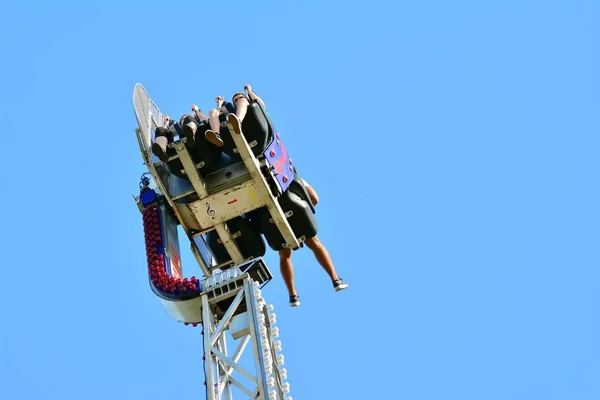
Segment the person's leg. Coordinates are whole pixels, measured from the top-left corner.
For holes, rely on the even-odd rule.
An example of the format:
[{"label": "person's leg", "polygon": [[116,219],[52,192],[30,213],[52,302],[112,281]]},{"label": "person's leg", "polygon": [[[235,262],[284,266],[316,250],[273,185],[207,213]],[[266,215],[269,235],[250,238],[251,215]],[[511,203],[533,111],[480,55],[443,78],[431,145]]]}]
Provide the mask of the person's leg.
[{"label": "person's leg", "polygon": [[155,140],[151,147],[152,152],[163,162],[167,162],[169,158],[167,154],[167,145],[172,139],[171,133],[168,128],[158,127],[155,133]]},{"label": "person's leg", "polygon": [[315,237],[308,239],[304,242],[307,246],[314,254],[316,259],[332,280],[335,290],[341,290],[347,288],[348,286],[337,274],[331,258],[327,250],[317,237]]},{"label": "person's leg", "polygon": [[294,274],[292,262],[292,250],[288,249],[279,250],[280,262],[280,271],[285,284],[289,294],[290,298],[289,302],[290,306],[296,306],[300,304],[298,296],[295,288],[294,281]]},{"label": "person's leg", "polygon": [[209,142],[221,148],[224,144],[220,136],[220,129],[219,112],[216,108],[209,111],[209,123],[211,128],[205,132],[205,136]]},{"label": "person's leg", "polygon": [[228,121],[231,125],[235,134],[240,134],[242,130],[242,123],[244,119],[248,109],[249,103],[245,96],[241,93],[236,93],[233,97],[233,104],[235,107],[235,114],[232,113],[228,115]]},{"label": "person's leg", "polygon": [[240,96],[238,96],[236,102],[234,102],[234,106],[236,107],[236,113],[235,113],[240,122],[241,123],[242,123],[246,115],[249,104],[248,100],[244,97]]},{"label": "person's leg", "polygon": [[180,124],[182,127],[182,134],[186,137],[187,141],[186,142],[187,146],[192,147],[195,142],[195,134],[197,130],[198,126],[195,119],[195,115],[187,114],[180,119]]}]

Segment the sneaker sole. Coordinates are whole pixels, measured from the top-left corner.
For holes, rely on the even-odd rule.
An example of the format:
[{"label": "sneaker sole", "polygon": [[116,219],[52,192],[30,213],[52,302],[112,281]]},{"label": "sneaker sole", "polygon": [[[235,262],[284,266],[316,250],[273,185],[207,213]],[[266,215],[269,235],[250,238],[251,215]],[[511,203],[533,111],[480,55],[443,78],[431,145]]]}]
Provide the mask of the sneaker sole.
[{"label": "sneaker sole", "polygon": [[237,135],[241,134],[241,127],[239,121],[235,115],[233,114],[229,114],[228,117],[228,121],[234,133],[239,134]]},{"label": "sneaker sole", "polygon": [[298,302],[290,303],[289,304],[290,307],[296,307],[300,305],[300,304],[299,300]]},{"label": "sneaker sole", "polygon": [[158,143],[153,143],[151,147],[153,154],[157,156],[163,163],[167,162],[169,157],[166,154]]},{"label": "sneaker sole", "polygon": [[182,132],[187,140],[185,144],[189,147],[193,147],[194,145],[194,133],[193,129],[186,124],[187,125],[183,125]]},{"label": "sneaker sole", "polygon": [[224,143],[223,141],[218,138],[216,132],[212,131],[207,131],[205,134],[206,139],[212,144],[218,147],[223,147]]},{"label": "sneaker sole", "polygon": [[345,289],[349,287],[349,285],[344,283],[345,284],[337,285],[339,286],[335,287],[335,291],[337,292]]}]

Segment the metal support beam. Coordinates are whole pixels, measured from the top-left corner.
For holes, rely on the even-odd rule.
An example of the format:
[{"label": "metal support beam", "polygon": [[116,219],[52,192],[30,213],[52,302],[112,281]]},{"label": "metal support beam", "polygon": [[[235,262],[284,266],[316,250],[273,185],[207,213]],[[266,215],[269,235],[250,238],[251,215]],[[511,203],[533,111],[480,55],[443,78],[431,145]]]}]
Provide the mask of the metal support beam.
[{"label": "metal support beam", "polygon": [[[249,399],[256,400],[285,399],[285,387],[276,364],[276,352],[280,350],[279,345],[275,346],[272,335],[271,320],[257,284],[245,272],[219,284],[225,287],[235,287],[227,297],[236,296],[226,309],[221,309],[216,314],[213,310],[216,304],[222,301],[223,295],[215,296],[206,291],[202,298],[202,323],[204,330],[204,346],[207,393],[207,400],[218,400]],[[228,354],[227,335],[230,329],[234,331],[229,333],[236,338],[233,354]],[[248,356],[243,364],[239,363],[246,349],[250,349],[253,365],[248,363]],[[232,281],[239,281],[240,284],[230,285]],[[232,386],[240,390],[232,393]]]},{"label": "metal support beam", "polygon": [[240,135],[236,134],[232,124],[228,122],[228,127],[237,149],[243,161],[255,182],[257,182],[257,190],[262,198],[266,199],[266,206],[288,247],[295,250],[300,245],[293,232],[285,216],[283,211],[276,198],[272,195],[267,182],[260,170],[259,164],[242,132]]}]

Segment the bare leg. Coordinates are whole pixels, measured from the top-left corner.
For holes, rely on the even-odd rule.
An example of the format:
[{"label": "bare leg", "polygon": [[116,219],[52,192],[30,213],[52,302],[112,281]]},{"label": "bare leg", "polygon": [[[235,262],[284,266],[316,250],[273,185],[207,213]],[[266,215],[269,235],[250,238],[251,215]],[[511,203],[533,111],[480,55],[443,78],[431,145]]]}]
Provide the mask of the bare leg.
[{"label": "bare leg", "polygon": [[220,128],[219,113],[218,109],[213,109],[209,111],[209,122],[211,129],[206,131],[205,136],[208,141],[218,147],[222,147],[224,144],[220,136]]},{"label": "bare leg", "polygon": [[190,114],[186,114],[181,118],[180,123],[182,127],[182,134],[186,137],[187,141],[186,140],[186,145],[190,147],[194,146],[195,142],[195,136],[198,126],[194,119],[194,116]]},{"label": "bare leg", "polygon": [[153,143],[151,147],[152,151],[161,161],[166,163],[167,162],[169,157],[168,156],[166,152],[168,143],[168,138],[163,136],[160,136],[155,138],[155,142]]},{"label": "bare leg", "polygon": [[288,249],[279,250],[280,262],[280,270],[281,274],[290,296],[294,296],[297,295],[294,283],[294,274],[292,262],[292,250]]},{"label": "bare leg", "polygon": [[330,256],[328,252],[319,239],[315,235],[315,237],[306,240],[305,243],[314,254],[316,259],[330,277],[332,281],[339,279]]},{"label": "bare leg", "polygon": [[235,107],[236,105],[236,115],[240,122],[241,123],[245,117],[249,104],[248,100],[245,98],[240,96],[240,97],[236,102]]},{"label": "bare leg", "polygon": [[209,112],[209,123],[211,128],[215,133],[219,134],[220,132],[220,128],[219,113],[217,109],[211,109]]}]

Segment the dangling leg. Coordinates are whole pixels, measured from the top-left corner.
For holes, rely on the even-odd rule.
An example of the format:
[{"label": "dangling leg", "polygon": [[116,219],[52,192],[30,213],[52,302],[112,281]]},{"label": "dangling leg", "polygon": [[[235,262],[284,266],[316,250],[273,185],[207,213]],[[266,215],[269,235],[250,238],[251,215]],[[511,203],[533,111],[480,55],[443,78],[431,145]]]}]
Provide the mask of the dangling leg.
[{"label": "dangling leg", "polygon": [[329,276],[331,278],[335,291],[346,289],[349,285],[344,282],[337,274],[335,268],[327,250],[316,236],[306,240],[305,243],[314,254],[316,259]]},{"label": "dangling leg", "polygon": [[288,249],[279,250],[280,262],[280,271],[285,284],[289,294],[289,304],[291,307],[300,306],[299,296],[297,295],[294,283],[294,274],[292,262],[291,258],[292,256],[292,250]]}]

